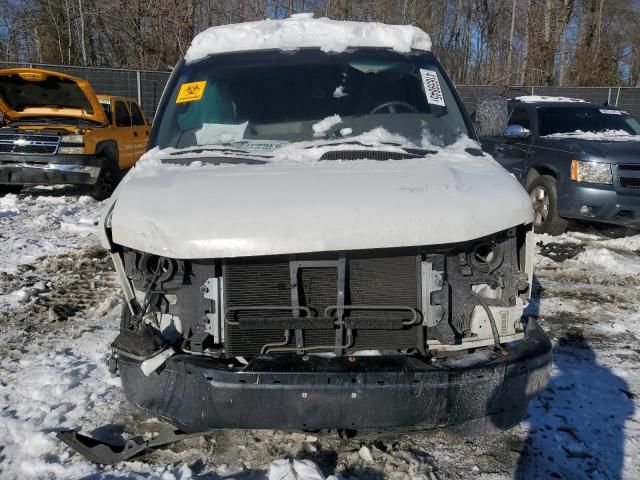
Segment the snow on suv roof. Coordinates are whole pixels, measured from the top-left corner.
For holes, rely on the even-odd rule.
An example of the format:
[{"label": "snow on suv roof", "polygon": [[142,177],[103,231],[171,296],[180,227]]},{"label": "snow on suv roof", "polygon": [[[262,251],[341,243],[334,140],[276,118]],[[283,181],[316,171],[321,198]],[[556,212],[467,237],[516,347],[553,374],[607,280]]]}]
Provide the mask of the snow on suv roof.
[{"label": "snow on suv roof", "polygon": [[387,48],[402,52],[414,50],[430,51],[431,43],[430,36],[417,27],[406,25],[390,25],[373,22],[336,21],[326,18],[314,19],[311,14],[299,14],[283,20],[268,20],[212,27],[197,35],[185,55],[185,59],[188,63],[193,62],[213,54],[271,49],[294,50],[301,48],[318,48],[326,52],[341,52],[350,47],[370,47]]},{"label": "snow on suv roof", "polygon": [[533,95],[527,96],[520,96],[515,98],[515,100],[525,103],[587,103],[585,100],[566,97],[543,96]]}]

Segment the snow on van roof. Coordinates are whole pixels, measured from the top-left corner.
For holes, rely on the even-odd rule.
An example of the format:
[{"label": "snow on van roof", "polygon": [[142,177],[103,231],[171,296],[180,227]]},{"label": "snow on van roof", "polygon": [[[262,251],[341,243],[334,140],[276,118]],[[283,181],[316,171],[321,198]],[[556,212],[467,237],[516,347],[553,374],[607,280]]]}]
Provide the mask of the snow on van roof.
[{"label": "snow on van roof", "polygon": [[430,36],[417,27],[406,25],[390,25],[374,22],[337,21],[326,18],[313,19],[311,15],[304,14],[281,20],[268,20],[211,27],[196,36],[186,53],[185,59],[188,63],[193,62],[213,54],[270,49],[293,50],[301,48],[318,48],[326,52],[341,52],[350,47],[372,47],[389,48],[399,52],[408,52],[412,50],[430,51],[431,43]]},{"label": "snow on van roof", "polygon": [[531,95],[526,96],[519,96],[514,99],[526,103],[535,103],[539,102],[558,103],[586,103],[586,101],[582,99],[578,99],[566,97],[545,96]]}]

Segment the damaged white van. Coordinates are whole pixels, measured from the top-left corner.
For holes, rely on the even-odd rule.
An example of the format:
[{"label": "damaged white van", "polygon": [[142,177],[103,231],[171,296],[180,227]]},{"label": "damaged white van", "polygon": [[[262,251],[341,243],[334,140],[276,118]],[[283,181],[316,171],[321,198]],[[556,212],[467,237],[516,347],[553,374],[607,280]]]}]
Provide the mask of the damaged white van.
[{"label": "damaged white van", "polygon": [[112,367],[119,372],[127,400],[190,433],[220,428],[272,428],[302,431],[374,431],[451,427],[466,432],[509,428],[523,419],[529,401],[548,381],[551,358],[550,341],[534,320],[522,317],[532,287],[533,215],[530,198],[517,181],[481,150],[467,115],[449,79],[432,53],[429,36],[415,27],[337,21],[300,17],[215,27],[199,34],[169,80],[155,119],[148,152],[129,173],[110,200],[101,223],[104,246],[110,250],[126,297],[120,334],[114,342]]}]

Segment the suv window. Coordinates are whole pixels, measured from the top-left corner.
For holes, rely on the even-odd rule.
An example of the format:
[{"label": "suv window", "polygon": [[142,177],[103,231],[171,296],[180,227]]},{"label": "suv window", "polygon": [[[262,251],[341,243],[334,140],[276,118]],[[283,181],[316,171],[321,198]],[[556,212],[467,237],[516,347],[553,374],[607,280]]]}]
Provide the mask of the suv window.
[{"label": "suv window", "polygon": [[111,102],[106,100],[100,100],[100,103],[107,118],[109,124],[111,124],[113,120],[112,119],[112,115]]},{"label": "suv window", "polygon": [[117,127],[131,127],[131,117],[128,109],[125,103],[121,101],[117,101],[115,105],[115,119]]},{"label": "suv window", "polygon": [[531,123],[529,114],[526,109],[521,107],[516,107],[513,111],[509,119],[508,125],[519,125],[530,130],[531,128]]},{"label": "suv window", "polygon": [[135,126],[144,126],[145,122],[144,117],[139,107],[136,103],[131,102],[128,104],[131,112],[132,120],[132,124]]},{"label": "suv window", "polygon": [[614,109],[578,106],[574,107],[546,107],[538,109],[540,136],[578,132],[587,132],[602,133],[611,131],[633,135],[640,135],[640,123],[625,112]]}]

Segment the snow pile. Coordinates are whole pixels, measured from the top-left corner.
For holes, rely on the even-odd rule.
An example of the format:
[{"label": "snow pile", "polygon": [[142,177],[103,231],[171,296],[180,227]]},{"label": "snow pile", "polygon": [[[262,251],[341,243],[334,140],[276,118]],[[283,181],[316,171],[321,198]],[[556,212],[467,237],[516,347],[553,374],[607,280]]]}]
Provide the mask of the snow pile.
[{"label": "snow pile", "polygon": [[336,114],[331,116],[327,117],[320,121],[312,125],[315,137],[319,137],[323,136],[332,128],[342,122],[342,118]]},{"label": "snow pile", "polygon": [[582,99],[578,99],[566,97],[545,96],[531,95],[521,96],[515,98],[515,99],[524,103],[535,103],[539,102],[558,103],[586,103],[586,101]]},{"label": "snow pile", "polygon": [[[271,462],[268,472],[268,480],[325,480],[325,478],[318,468],[316,464],[308,460],[294,460],[282,459]],[[336,479],[333,476],[329,478]]]},{"label": "snow pile", "polygon": [[[406,149],[423,149],[429,152],[426,156],[435,166],[440,161],[445,162],[452,167],[460,168],[468,172],[486,171],[489,163],[495,163],[491,156],[484,154],[476,156],[470,154],[468,150],[481,152],[481,148],[477,142],[466,136],[461,136],[455,143],[443,147],[433,143],[429,137],[425,135],[419,143],[413,142],[398,134],[392,133],[381,127],[378,127],[362,134],[334,141],[318,139],[320,140],[295,142],[284,146],[274,151],[271,161],[275,164],[285,165],[289,164],[312,163],[318,162],[323,155],[329,152],[336,152],[355,149],[359,151],[407,153]],[[350,135],[350,129],[346,128],[340,130],[342,136]],[[408,165],[412,160],[405,160],[398,168]],[[414,161],[423,161],[419,158]],[[350,164],[356,163],[350,160]]]},{"label": "snow pile", "polygon": [[94,243],[90,236],[96,230],[97,222],[101,212],[102,204],[87,196],[65,195],[65,193],[77,193],[70,187],[65,189],[24,188],[25,195],[7,195],[0,198],[0,249],[3,253],[0,257],[0,271],[15,272],[21,264],[29,264],[42,255],[58,253]]},{"label": "snow pile", "polygon": [[622,254],[603,247],[595,247],[579,254],[575,260],[584,264],[591,270],[614,273],[620,275],[640,275],[640,262],[628,262],[628,257]]},{"label": "snow pile", "polygon": [[633,135],[624,130],[609,130],[598,132],[577,130],[572,132],[566,132],[556,133],[544,136],[543,138],[551,139],[566,138],[583,140],[604,141],[640,141],[640,135]]},{"label": "snow pile", "polygon": [[[380,127],[359,135],[353,136],[345,140],[338,140],[334,141],[321,139],[317,140],[295,142],[286,145],[273,152],[272,162],[280,164],[316,163],[326,152],[356,149],[362,151],[371,150],[372,152],[381,150],[391,152],[406,153],[400,145],[410,147],[418,147],[401,135],[391,133],[384,128]],[[315,125],[320,125],[319,130],[327,130],[338,124],[340,117],[336,115],[323,120]]]},{"label": "snow pile", "polygon": [[417,27],[405,25],[390,25],[374,22],[337,21],[326,18],[315,19],[304,16],[277,20],[267,20],[211,27],[195,37],[185,56],[186,62],[194,62],[210,55],[231,52],[250,51],[271,49],[292,50],[303,48],[319,48],[325,52],[342,52],[351,47],[371,47],[388,48],[400,52],[408,52],[412,50],[431,51],[431,38]]},{"label": "snow pile", "polygon": [[[13,209],[17,214],[0,218],[0,419],[0,477],[4,479],[146,479],[235,478],[247,480],[285,479],[300,480],[391,478],[397,480],[464,478],[507,480],[514,478],[640,478],[640,385],[638,325],[640,318],[640,234],[610,238],[597,230],[571,231],[559,237],[536,235],[537,246],[534,294],[528,313],[537,317],[554,342],[554,367],[550,384],[530,405],[525,422],[503,434],[465,438],[434,432],[355,440],[270,431],[221,431],[204,439],[193,439],[115,466],[99,467],[74,454],[54,437],[58,430],[74,427],[103,440],[119,442],[133,433],[149,435],[167,425],[160,420],[143,414],[125,402],[119,380],[109,375],[106,365],[110,341],[117,335],[120,294],[106,254],[96,249],[97,239],[70,231],[64,225],[91,226],[103,205],[68,189],[57,192],[29,189],[23,194],[0,197],[0,209]],[[57,300],[79,311],[65,320],[47,320],[46,309],[55,292]],[[559,261],[543,256],[543,246],[555,244],[568,249],[578,245],[574,255]],[[460,151],[460,162],[470,161],[463,149],[475,144],[463,139],[451,151]],[[381,131],[368,137],[371,145],[391,138]],[[490,361],[491,351],[478,351],[473,360]],[[315,155],[331,146],[311,141]],[[74,281],[75,276],[84,276],[83,284]]]},{"label": "snow pile", "polygon": [[12,194],[8,194],[1,198],[0,199],[0,218],[11,217],[17,215],[19,211],[19,201],[17,195]]},{"label": "snow pile", "polygon": [[349,95],[345,92],[344,87],[343,85],[338,85],[340,86],[336,87],[332,95],[333,95],[334,98],[341,98]]},{"label": "snow pile", "polygon": [[635,252],[640,252],[640,234],[635,234],[637,235],[618,238],[616,238],[600,242],[600,245],[607,248],[614,249],[618,251],[634,253]]},{"label": "snow pile", "polygon": [[[144,154],[125,178],[121,185],[138,176],[151,176],[179,171],[189,168],[244,169],[267,168],[271,165],[297,165],[303,163],[316,163],[326,152],[357,149],[359,151],[383,151],[399,153],[407,153],[405,148],[424,149],[429,151],[429,158],[443,154],[447,156],[447,160],[457,165],[472,168],[473,164],[479,168],[494,160],[488,155],[473,156],[468,153],[468,148],[481,153],[479,143],[463,135],[453,144],[443,147],[433,143],[426,134],[418,144],[398,134],[392,133],[380,126],[364,133],[344,139],[329,140],[325,139],[310,140],[288,143],[280,143],[271,151],[253,150],[250,144],[212,145],[205,148],[197,147],[178,149],[171,147],[163,149],[156,147]],[[226,164],[215,165],[200,161],[213,156],[240,159],[256,159],[265,161],[268,165]],[[339,115],[334,115],[324,119],[313,125],[316,136],[321,136],[342,121]],[[189,165],[181,165],[169,162],[180,157],[194,159]],[[352,128],[344,128],[340,130],[341,137],[351,135]]]},{"label": "snow pile", "polygon": [[10,311],[22,304],[26,304],[38,293],[44,290],[42,283],[38,283],[28,287],[23,287],[19,289],[0,296],[0,312],[5,311]]}]

